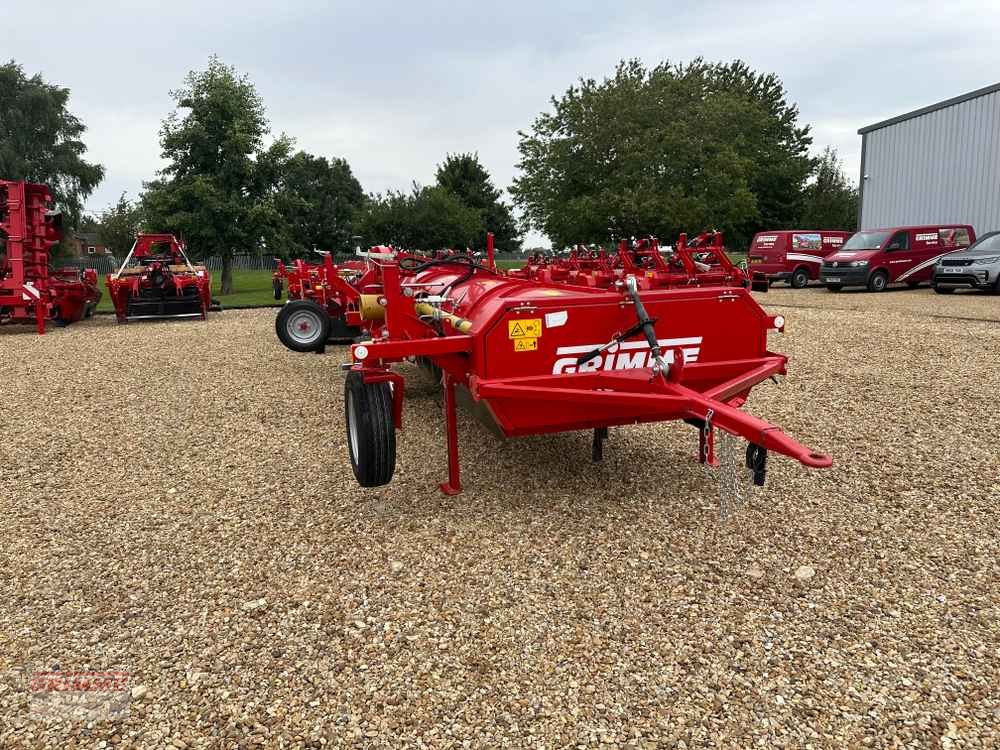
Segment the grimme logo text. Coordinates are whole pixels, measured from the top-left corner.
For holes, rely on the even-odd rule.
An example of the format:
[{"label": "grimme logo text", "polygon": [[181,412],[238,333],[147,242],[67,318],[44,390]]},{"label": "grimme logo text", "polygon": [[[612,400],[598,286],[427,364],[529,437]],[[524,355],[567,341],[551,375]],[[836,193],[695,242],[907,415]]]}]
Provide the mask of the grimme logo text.
[{"label": "grimme logo text", "polygon": [[[646,341],[629,341],[612,347],[598,356],[578,367],[577,362],[578,357],[597,348],[603,344],[596,344],[560,347],[555,352],[559,358],[555,361],[552,372],[555,374],[648,368],[652,366],[652,354]],[[657,340],[667,363],[673,363],[675,348],[680,348],[683,353],[685,363],[697,362],[703,337],[689,337]]]}]

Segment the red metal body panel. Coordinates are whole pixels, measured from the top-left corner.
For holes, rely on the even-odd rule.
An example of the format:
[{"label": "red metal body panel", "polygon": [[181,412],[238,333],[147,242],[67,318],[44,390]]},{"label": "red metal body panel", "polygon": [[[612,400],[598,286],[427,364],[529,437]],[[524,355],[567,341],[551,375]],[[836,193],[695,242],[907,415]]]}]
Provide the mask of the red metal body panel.
[{"label": "red metal body panel", "polygon": [[63,324],[75,322],[92,313],[101,296],[95,271],[72,268],[49,269],[50,249],[62,236],[59,216],[49,211],[53,198],[45,185],[14,181],[0,181],[0,323],[34,323],[41,335],[45,332],[47,320],[55,320]]},{"label": "red metal body panel", "polygon": [[[114,305],[116,317],[119,323],[141,318],[198,317],[204,320],[211,305],[211,276],[206,267],[193,265],[187,257],[184,245],[171,234],[140,234],[128,255],[117,272],[106,277],[106,285]],[[138,266],[128,267],[132,259],[140,261]]]},{"label": "red metal body panel", "polygon": [[[659,369],[653,352],[640,334],[626,333],[635,327],[638,312],[633,298],[620,287],[604,288],[505,276],[481,266],[470,275],[467,266],[439,263],[405,277],[393,262],[380,266],[385,319],[371,324],[372,340],[352,347],[353,368],[368,382],[382,382],[392,377],[391,365],[409,357],[429,361],[442,371],[446,406],[453,402],[449,391],[456,385],[467,388],[473,400],[486,409],[504,435],[517,436],[677,419],[720,427],[766,449],[777,451],[812,467],[830,466],[831,458],[800,445],[776,427],[739,411],[754,384],[785,372],[787,358],[767,350],[767,332],[783,329],[784,321],[763,311],[742,283],[696,283],[679,287],[648,275],[640,287],[638,274],[622,272],[649,313],[666,369]],[[460,488],[453,421],[449,408],[449,481],[441,487],[450,492]],[[402,382],[395,385],[397,425],[401,426]],[[710,270],[724,277],[733,276],[732,265]]]},{"label": "red metal body panel", "polygon": [[825,257],[839,250],[852,233],[847,231],[823,230],[776,230],[756,233],[748,251],[748,263],[751,271],[763,273],[770,279],[787,280],[799,269],[805,269],[810,280],[818,280],[821,266]]}]

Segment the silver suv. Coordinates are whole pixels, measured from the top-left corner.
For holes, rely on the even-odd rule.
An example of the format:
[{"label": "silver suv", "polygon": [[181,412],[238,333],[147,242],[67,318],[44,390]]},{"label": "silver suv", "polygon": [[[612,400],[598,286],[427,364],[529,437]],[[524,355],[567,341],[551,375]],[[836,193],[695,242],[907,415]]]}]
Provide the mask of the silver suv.
[{"label": "silver suv", "polygon": [[1000,294],[1000,231],[994,231],[981,236],[976,242],[967,248],[943,256],[935,265],[932,282],[935,292],[942,294],[954,292],[956,288],[967,287],[994,292]]}]

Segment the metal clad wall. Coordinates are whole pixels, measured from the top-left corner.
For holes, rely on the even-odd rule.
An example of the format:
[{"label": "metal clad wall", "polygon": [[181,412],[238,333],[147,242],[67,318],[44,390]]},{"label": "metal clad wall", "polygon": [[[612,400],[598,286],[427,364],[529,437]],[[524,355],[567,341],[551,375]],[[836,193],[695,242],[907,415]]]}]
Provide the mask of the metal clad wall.
[{"label": "metal clad wall", "polygon": [[865,171],[869,178],[864,182],[860,226],[865,229],[903,225],[953,222],[972,224],[978,234],[1000,228],[1000,90],[864,133]]}]

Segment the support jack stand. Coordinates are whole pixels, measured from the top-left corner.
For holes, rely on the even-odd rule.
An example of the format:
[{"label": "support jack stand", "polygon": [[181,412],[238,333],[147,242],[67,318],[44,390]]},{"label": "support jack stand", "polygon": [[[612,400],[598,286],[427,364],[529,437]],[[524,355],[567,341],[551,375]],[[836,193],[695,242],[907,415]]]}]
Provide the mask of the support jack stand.
[{"label": "support jack stand", "polygon": [[443,494],[453,496],[461,493],[460,469],[459,465],[455,387],[454,380],[445,372],[443,376],[444,398],[444,406],[446,414],[448,463],[448,481],[439,485]]},{"label": "support jack stand", "polygon": [[592,447],[592,463],[600,463],[603,459],[603,452],[604,442],[608,437],[608,427],[594,428]]}]

